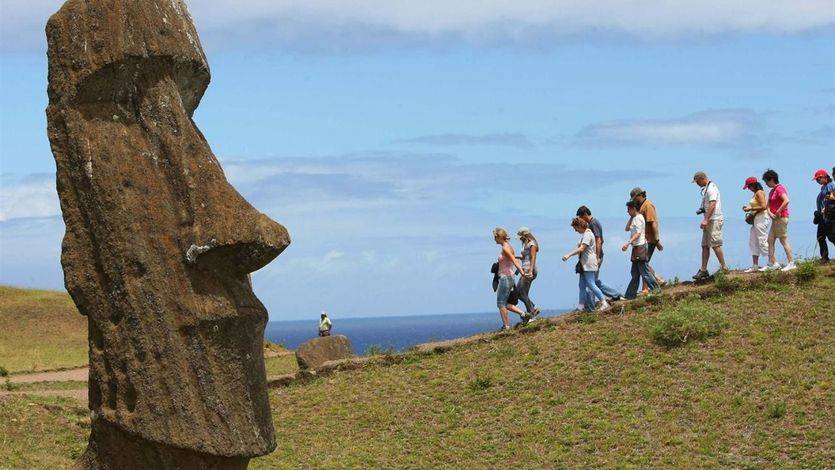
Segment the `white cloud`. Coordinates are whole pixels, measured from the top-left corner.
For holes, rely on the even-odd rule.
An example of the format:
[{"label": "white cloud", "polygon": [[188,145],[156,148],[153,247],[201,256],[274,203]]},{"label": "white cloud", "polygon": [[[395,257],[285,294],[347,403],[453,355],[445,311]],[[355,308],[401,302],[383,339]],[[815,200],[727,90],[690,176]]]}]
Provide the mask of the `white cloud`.
[{"label": "white cloud", "polygon": [[36,174],[17,180],[7,177],[0,178],[0,222],[18,218],[45,217],[60,215],[60,207],[55,186],[55,175]]},{"label": "white cloud", "polygon": [[604,122],[591,125],[582,129],[574,138],[581,144],[603,145],[648,144],[653,145],[685,144],[726,145],[750,139],[759,126],[761,119],[756,112],[744,109],[729,109],[705,111],[671,119],[633,119]]},{"label": "white cloud", "polygon": [[[259,47],[283,46],[335,50],[404,41],[422,43],[442,38],[452,38],[476,44],[506,42],[514,43],[588,33],[593,35],[622,34],[644,38],[656,38],[754,32],[796,33],[835,25],[835,4],[830,0],[773,1],[741,0],[731,2],[716,0],[653,0],[649,1],[589,0],[427,0],[420,2],[409,0],[249,0],[196,0],[188,2],[204,42],[224,48],[236,43]],[[3,48],[43,47],[43,26],[48,16],[60,7],[61,0],[5,0],[0,4]]]}]

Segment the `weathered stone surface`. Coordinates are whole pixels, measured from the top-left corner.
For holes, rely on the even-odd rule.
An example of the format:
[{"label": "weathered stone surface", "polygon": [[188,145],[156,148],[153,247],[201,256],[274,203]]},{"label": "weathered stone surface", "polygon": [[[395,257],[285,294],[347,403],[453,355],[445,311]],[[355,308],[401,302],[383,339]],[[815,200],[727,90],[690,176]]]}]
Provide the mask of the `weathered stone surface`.
[{"label": "weathered stone surface", "polygon": [[326,362],[331,361],[349,358],[353,356],[351,344],[347,337],[340,335],[335,336],[321,337],[314,338],[308,341],[299,346],[296,351],[296,356],[298,364],[301,369],[316,369]]},{"label": "weathered stone surface", "polygon": [[185,4],[180,0],[69,0],[47,23],[49,70],[48,132],[57,167],[57,186],[66,228],[62,251],[65,285],[82,314],[88,315],[90,356],[89,404],[93,417],[91,439],[81,465],[91,468],[244,468],[249,458],[271,452],[276,446],[267,394],[262,345],[267,312],[253,292],[247,275],[265,265],[281,253],[290,242],[287,230],[256,210],[229,185],[218,162],[191,117],[209,83],[209,67]]}]

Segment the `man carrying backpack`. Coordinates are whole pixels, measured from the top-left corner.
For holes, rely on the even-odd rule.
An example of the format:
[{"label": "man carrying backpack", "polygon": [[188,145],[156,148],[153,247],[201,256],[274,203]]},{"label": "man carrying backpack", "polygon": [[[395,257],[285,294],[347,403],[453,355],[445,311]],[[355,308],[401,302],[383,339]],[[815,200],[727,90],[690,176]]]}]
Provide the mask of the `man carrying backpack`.
[{"label": "man carrying backpack", "polygon": [[821,189],[817,197],[816,204],[817,210],[815,214],[814,220],[817,225],[817,239],[819,246],[822,264],[830,262],[827,240],[835,245],[835,183],[825,170],[821,169],[816,172],[813,178],[817,183],[821,185]]}]

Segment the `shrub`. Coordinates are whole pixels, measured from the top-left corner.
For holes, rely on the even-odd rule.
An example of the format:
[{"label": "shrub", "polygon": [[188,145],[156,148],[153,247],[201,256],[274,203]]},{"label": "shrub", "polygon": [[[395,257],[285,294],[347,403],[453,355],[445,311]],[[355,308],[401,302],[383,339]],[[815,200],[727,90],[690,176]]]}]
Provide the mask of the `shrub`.
[{"label": "shrub", "polygon": [[778,419],[784,417],[786,413],[787,406],[785,402],[780,402],[778,403],[774,403],[769,406],[767,414],[769,418],[774,419]]},{"label": "shrub", "polygon": [[478,377],[468,384],[468,389],[473,392],[482,391],[492,387],[493,383],[491,378],[487,377]]},{"label": "shrub", "polygon": [[818,271],[817,268],[817,260],[811,259],[797,263],[796,277],[799,283],[807,283],[812,281],[816,276]]},{"label": "shrub", "polygon": [[6,377],[9,375],[8,371],[5,367],[1,366],[0,367],[0,377]]},{"label": "shrub", "polygon": [[731,291],[735,289],[739,286],[739,281],[729,278],[728,273],[720,269],[713,277],[714,281],[714,285],[721,291],[726,292]]},{"label": "shrub", "polygon": [[660,313],[650,321],[650,336],[657,343],[666,347],[676,347],[693,340],[700,340],[717,335],[728,325],[724,315],[709,304],[695,297],[690,297],[677,305]]},{"label": "shrub", "polygon": [[577,322],[585,324],[591,324],[596,322],[599,316],[595,312],[583,311],[577,315]]}]

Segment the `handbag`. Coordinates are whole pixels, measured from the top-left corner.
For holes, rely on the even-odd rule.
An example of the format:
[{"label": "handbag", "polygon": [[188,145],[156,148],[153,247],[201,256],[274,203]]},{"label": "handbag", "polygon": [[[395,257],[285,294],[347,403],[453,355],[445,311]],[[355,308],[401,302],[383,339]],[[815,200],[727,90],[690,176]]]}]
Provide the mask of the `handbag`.
[{"label": "handbag", "polygon": [[634,246],[632,247],[631,258],[632,262],[648,262],[648,251],[647,246],[645,243],[644,245]]},{"label": "handbag", "polygon": [[752,212],[747,212],[745,216],[745,222],[749,225],[754,225],[756,214]]},{"label": "handbag", "polygon": [[584,273],[584,269],[581,261],[578,261],[575,266],[575,273],[580,274]]}]

